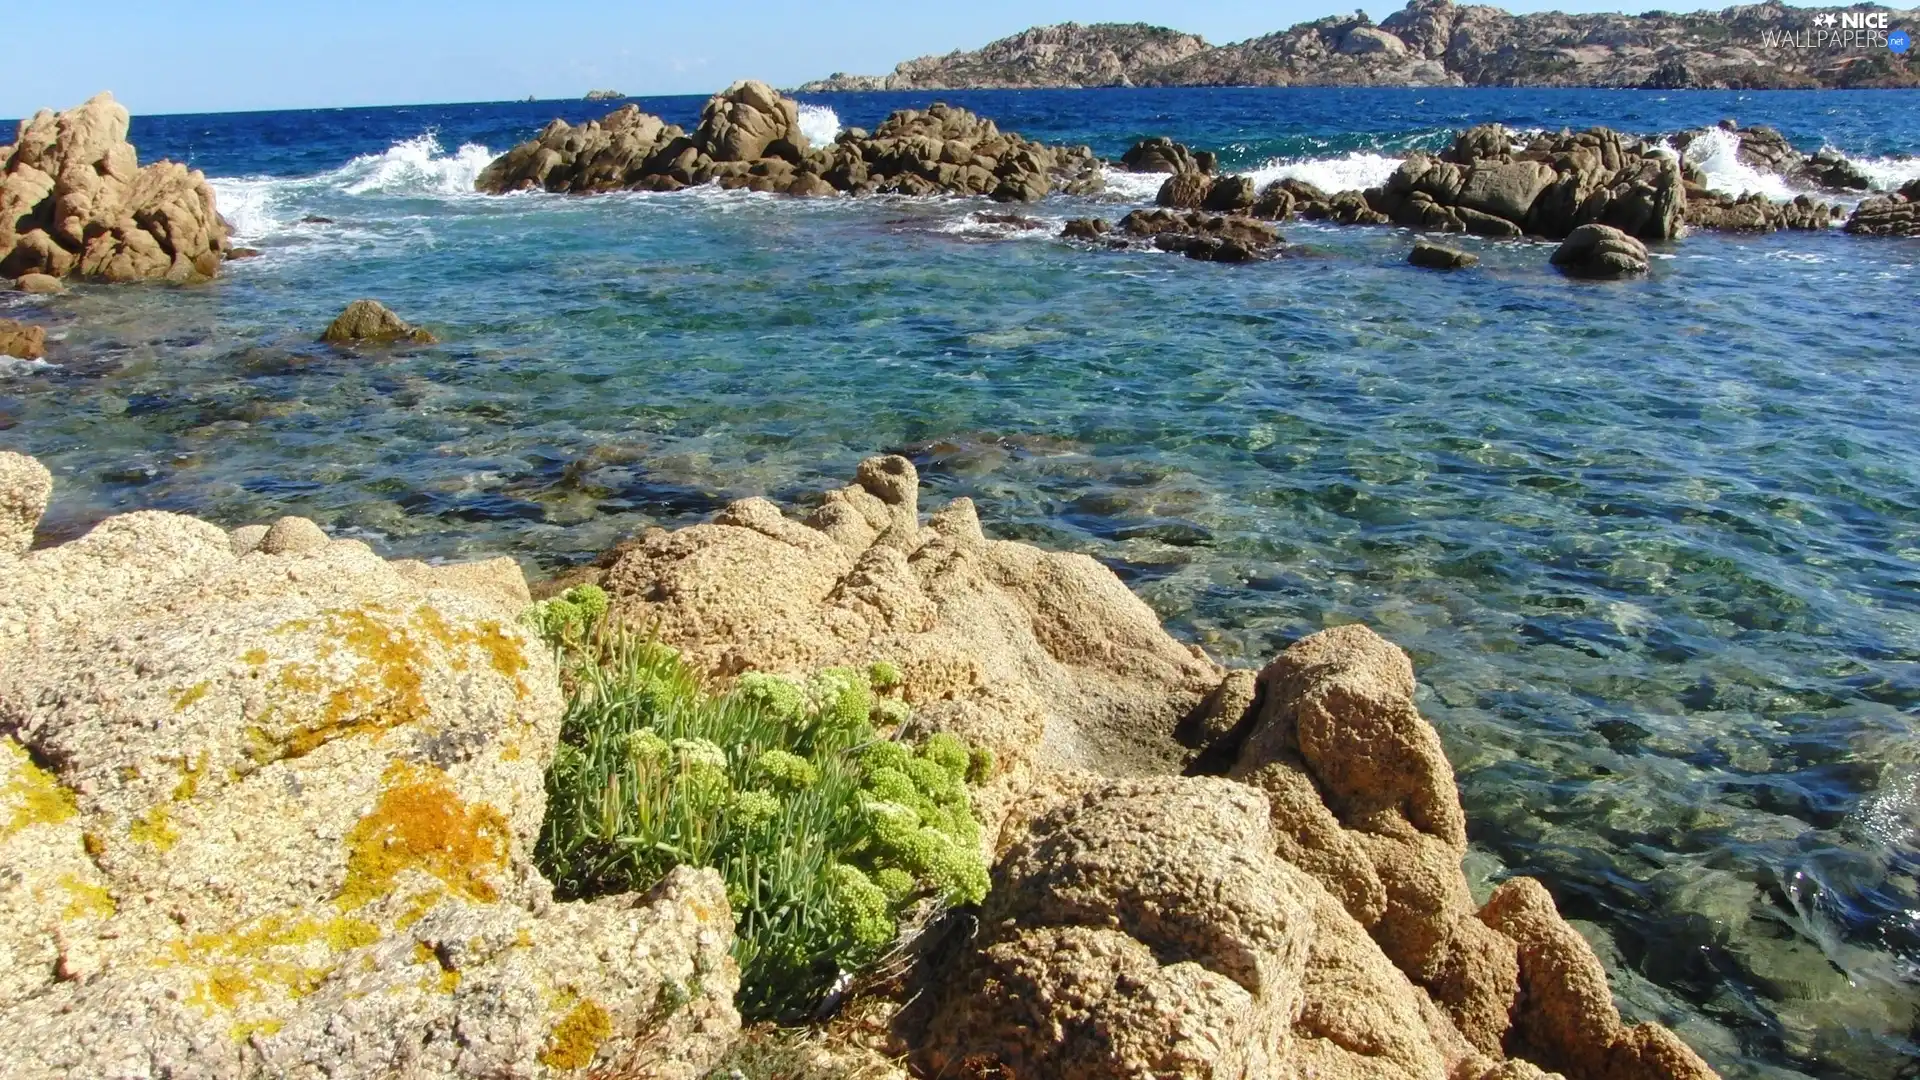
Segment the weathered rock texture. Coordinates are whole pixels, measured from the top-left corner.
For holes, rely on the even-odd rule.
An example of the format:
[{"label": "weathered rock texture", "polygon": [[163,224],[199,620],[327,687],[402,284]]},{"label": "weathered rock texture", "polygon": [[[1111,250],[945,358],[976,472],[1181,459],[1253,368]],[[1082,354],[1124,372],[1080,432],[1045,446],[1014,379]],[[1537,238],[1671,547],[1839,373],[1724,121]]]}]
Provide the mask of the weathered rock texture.
[{"label": "weathered rock texture", "polygon": [[1478,257],[1465,251],[1431,243],[1424,240],[1417,240],[1406,258],[1409,264],[1425,268],[1446,270],[1470,267],[1480,262]]},{"label": "weathered rock texture", "polygon": [[403,341],[418,344],[433,344],[437,339],[428,331],[410,324],[379,302],[369,299],[352,301],[323,333],[321,341],[332,344],[389,344]]},{"label": "weathered rock texture", "polygon": [[[1920,77],[1910,58],[1887,50],[1841,47],[1835,30],[1820,30],[1814,17],[1856,9],[1790,7],[1773,2],[1685,14],[1513,14],[1492,5],[1457,5],[1448,0],[1413,0],[1376,27],[1365,14],[1333,15],[1223,47],[1165,28],[1140,24],[1060,25],[1034,28],[975,50],[909,60],[884,77],[838,74],[801,86],[800,92],[1101,86],[1471,85],[1476,86],[1590,86],[1731,89],[1916,85]],[[1892,26],[1913,26],[1915,11],[1892,9]]]},{"label": "weathered rock texture", "polygon": [[555,745],[561,702],[551,658],[514,620],[525,588],[501,590],[500,567],[470,575],[404,569],[298,518],[231,535],[196,519],[148,511],[112,517],[75,542],[24,554],[22,540],[47,498],[47,474],[16,454],[0,461],[0,775],[0,1033],[9,1077],[123,1076],[230,1077],[546,1076],[585,1068],[693,1080],[737,1031],[729,908],[717,874],[679,869],[652,893],[557,905],[528,857],[545,809],[544,772]]},{"label": "weathered rock texture", "polygon": [[1187,146],[1164,136],[1156,136],[1138,141],[1124,153],[1120,160],[1123,167],[1133,172],[1154,173],[1213,172],[1217,163],[1216,155],[1209,151],[1192,152]]},{"label": "weathered rock texture", "polygon": [[903,457],[863,461],[856,480],[797,521],[760,498],[736,502],[709,524],[643,534],[574,580],[599,580],[611,594],[613,617],[652,630],[717,679],[747,670],[804,671],[834,663],[896,662],[919,721],[990,747],[1002,767],[979,801],[997,852],[994,884],[974,934],[960,936],[925,975],[926,992],[898,1019],[898,1034],[930,1076],[1114,1078],[1525,1080],[1552,1069],[1571,1080],[1702,1080],[1714,1074],[1665,1028],[1624,1026],[1606,990],[1603,968],[1538,885],[1517,879],[1476,909],[1461,870],[1467,825],[1439,738],[1413,706],[1413,668],[1403,652],[1360,626],[1324,631],[1295,644],[1261,672],[1228,672],[1173,640],[1109,571],[1088,559],[984,538],[971,502],[959,498],[921,523],[915,470]]},{"label": "weathered rock texture", "polygon": [[0,277],[15,278],[36,274],[120,282],[160,278],[181,282],[214,278],[228,245],[228,227],[216,211],[213,191],[199,171],[165,160],[140,168],[135,148],[126,141],[130,119],[126,109],[105,92],[59,115],[44,109],[20,123],[14,144],[0,147]]},{"label": "weathered rock texture", "polygon": [[1112,242],[1122,247],[1142,240],[1161,250],[1177,252],[1197,260],[1224,262],[1246,262],[1271,257],[1280,250],[1284,239],[1273,225],[1242,215],[1224,215],[1193,211],[1156,209],[1131,211],[1120,223]]},{"label": "weathered rock texture", "polygon": [[805,519],[791,519],[765,498],[736,501],[709,523],[675,531],[647,530],[609,568],[594,573],[611,595],[612,617],[658,634],[719,676],[747,671],[806,672],[827,665],[889,660],[906,675],[906,697],[922,721],[986,747],[1011,771],[1035,762],[1128,774],[1176,769],[1187,755],[1175,743],[1147,736],[1198,706],[1223,675],[1220,666],[1167,635],[1150,609],[1092,558],[986,538],[969,499],[955,499],[923,524],[918,516],[918,474],[907,459],[891,455],[862,462],[855,484],[831,493]]},{"label": "weathered rock texture", "polygon": [[1007,132],[963,109],[936,104],[925,110],[897,110],[870,135],[855,128],[843,132],[831,145],[813,148],[799,126],[797,103],[752,80],[736,83],[707,102],[700,125],[690,135],[630,105],[577,128],[558,120],[490,164],[477,179],[478,190],[491,193],[535,189],[553,192],[587,192],[635,189],[662,191],[703,184],[806,196],[874,193],[987,195],[1001,201],[1032,201],[1057,189],[1086,193],[1100,189],[1098,162],[1087,147],[1050,147]]}]

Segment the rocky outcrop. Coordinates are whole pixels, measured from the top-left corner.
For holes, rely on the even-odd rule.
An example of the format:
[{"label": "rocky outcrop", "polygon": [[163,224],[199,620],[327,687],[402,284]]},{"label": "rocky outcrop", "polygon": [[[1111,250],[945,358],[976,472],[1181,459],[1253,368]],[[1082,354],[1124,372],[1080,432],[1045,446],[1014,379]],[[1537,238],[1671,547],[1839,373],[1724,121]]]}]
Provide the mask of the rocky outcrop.
[{"label": "rocky outcrop", "polygon": [[[1114,24],[1038,27],[974,50],[907,61],[888,76],[835,76],[802,86],[802,91],[1012,88],[1121,85],[1156,86],[1590,86],[1725,89],[1891,86],[1920,85],[1920,69],[1882,44],[1868,56],[1839,44],[1837,34],[1814,20],[1852,8],[1795,8],[1772,2],[1697,13],[1569,14],[1550,12],[1515,15],[1491,5],[1457,5],[1450,0],[1412,0],[1377,26],[1364,14],[1328,16],[1234,44],[1213,47],[1196,37],[1158,27]],[[1892,26],[1913,25],[1916,13],[1894,9]]]},{"label": "rocky outcrop", "polygon": [[1689,186],[1685,214],[1686,224],[1691,227],[1719,231],[1746,232],[1768,232],[1782,229],[1823,230],[1838,222],[1846,213],[1840,206],[1815,200],[1803,194],[1790,201],[1775,201],[1755,192],[1736,197]]},{"label": "rocky outcrop", "polygon": [[1478,257],[1467,252],[1417,239],[1407,258],[1408,264],[1424,268],[1448,270],[1470,267],[1479,263]]},{"label": "rocky outcrop", "polygon": [[1632,140],[1604,127],[1576,134],[1538,135],[1524,143],[1501,125],[1488,123],[1459,133],[1449,150],[1436,157],[1420,153],[1409,155],[1382,187],[1366,192],[1367,204],[1396,223],[1412,227],[1495,236],[1516,236],[1527,233],[1560,239],[1584,224],[1603,223],[1645,240],[1672,240],[1684,231],[1687,192],[1676,159],[1642,140]]},{"label": "rocky outcrop", "polygon": [[1618,278],[1647,272],[1650,266],[1647,250],[1643,244],[1619,230],[1606,225],[1588,224],[1575,229],[1557,249],[1551,258],[1551,264],[1568,276],[1601,279]]},{"label": "rocky outcrop", "polygon": [[164,160],[140,168],[135,149],[126,139],[131,119],[126,109],[105,92],[59,115],[44,109],[20,123],[14,144],[0,147],[0,277],[15,278],[37,274],[112,282],[163,279],[178,282],[204,281],[215,276],[228,245],[229,228],[216,212],[213,192],[201,172]]},{"label": "rocky outcrop", "polygon": [[352,301],[323,333],[321,341],[331,344],[390,344],[398,342],[433,344],[437,339],[428,331],[410,324],[379,302],[370,299]]},{"label": "rocky outcrop", "polygon": [[1033,28],[970,52],[960,51],[903,62],[887,76],[853,76],[840,73],[800,86],[797,93],[874,90],[928,90],[973,88],[1102,87],[1150,84],[1160,69],[1210,49],[1202,37],[1142,24],[1064,24]]},{"label": "rocky outcrop", "polygon": [[1231,779],[1059,777],[1010,815],[980,928],[954,975],[940,979],[918,1036],[922,1065],[933,1075],[1245,1078],[1287,1076],[1423,1078],[1563,1076],[1575,1080],[1693,1080],[1714,1075],[1701,1059],[1664,1028],[1624,1026],[1607,992],[1599,962],[1534,881],[1516,878],[1476,910],[1458,866],[1466,847],[1465,820],[1439,739],[1412,705],[1413,675],[1405,654],[1364,628],[1347,625],[1298,641],[1258,675],[1243,713],[1217,748]]},{"label": "rocky outcrop", "polygon": [[1216,1078],[1318,1077],[1441,1080],[1587,1080],[1706,1080],[1714,1073],[1666,1029],[1623,1024],[1596,959],[1537,884],[1517,878],[1477,907],[1461,870],[1467,824],[1439,737],[1414,707],[1414,672],[1405,654],[1363,627],[1344,626],[1298,641],[1260,672],[1229,672],[1166,636],[1149,610],[1092,560],[985,538],[970,501],[959,498],[921,521],[913,465],[889,456],[862,462],[856,480],[797,521],[760,498],[733,503],[709,525],[646,532],[587,574],[611,593],[613,618],[654,631],[717,681],[747,670],[805,671],[827,663],[894,662],[919,723],[989,746],[1001,766],[978,800],[995,854],[993,889],[967,931],[924,953],[919,996],[895,1020],[895,1034],[927,1075]]},{"label": "rocky outcrop", "polygon": [[1184,145],[1164,136],[1155,136],[1138,141],[1121,156],[1120,163],[1128,171],[1143,173],[1213,173],[1218,159],[1211,151],[1194,152]]},{"label": "rocky outcrop", "polygon": [[1124,243],[1128,238],[1146,240],[1160,250],[1176,252],[1197,260],[1221,262],[1247,262],[1270,257],[1279,251],[1284,239],[1271,224],[1242,215],[1227,215],[1157,209],[1132,211],[1120,222],[1117,235]]},{"label": "rocky outcrop", "polygon": [[476,181],[477,190],[490,193],[524,190],[579,193],[630,189],[665,191],[704,184],[796,195],[938,194],[985,195],[1003,201],[1032,201],[1059,189],[1085,194],[1100,189],[1098,162],[1087,147],[1052,147],[999,131],[994,122],[939,103],[925,110],[898,110],[870,134],[851,128],[826,147],[812,147],[798,124],[798,105],[765,85],[751,80],[736,83],[707,102],[700,124],[691,135],[629,105],[577,128],[555,119],[535,137],[487,165]]},{"label": "rocky outcrop", "polygon": [[0,356],[28,360],[36,360],[45,356],[45,329],[39,326],[26,324],[14,320],[0,319]]},{"label": "rocky outcrop", "polygon": [[597,102],[622,100],[628,96],[620,91],[611,89],[595,89],[589,91],[584,97],[584,101]]},{"label": "rocky outcrop", "polygon": [[1920,179],[1908,183],[1895,193],[1863,200],[1856,208],[1845,224],[1845,231],[1853,234],[1879,236],[1920,236]]},{"label": "rocky outcrop", "polygon": [[0,1032],[11,1077],[170,1075],[206,1077],[552,1076],[584,1070],[691,1080],[704,1074],[738,1029],[730,913],[719,876],[711,871],[676,870],[652,893],[559,904],[530,861],[563,704],[549,652],[516,623],[518,595],[453,575],[412,574],[299,518],[230,534],[196,519],[152,511],[115,516],[68,544],[25,553],[22,540],[47,500],[46,472],[16,454],[0,456],[0,714]]}]

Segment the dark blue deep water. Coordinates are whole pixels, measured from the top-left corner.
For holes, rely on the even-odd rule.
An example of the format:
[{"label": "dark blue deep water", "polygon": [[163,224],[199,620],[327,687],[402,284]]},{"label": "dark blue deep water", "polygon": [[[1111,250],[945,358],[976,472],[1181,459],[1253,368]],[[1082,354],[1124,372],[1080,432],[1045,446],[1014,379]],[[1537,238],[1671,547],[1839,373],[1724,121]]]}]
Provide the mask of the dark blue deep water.
[{"label": "dark blue deep water", "polygon": [[[0,445],[39,454],[59,480],[48,538],[75,535],[107,512],[158,506],[234,524],[299,512],[394,555],[516,555],[536,574],[588,557],[644,524],[692,521],[747,493],[792,500],[844,479],[863,455],[897,449],[918,461],[932,498],[970,494],[998,534],[1102,558],[1186,636],[1229,662],[1254,664],[1314,628],[1364,619],[1413,653],[1423,709],[1445,735],[1474,825],[1470,875],[1537,874],[1608,962],[1628,1014],[1668,1022],[1730,1077],[1913,1077],[1920,1006],[1920,242],[1840,235],[1692,236],[1663,248],[1646,279],[1597,285],[1557,277],[1542,243],[1465,240],[1483,263],[1451,277],[1406,267],[1408,231],[1287,225],[1305,255],[1241,268],[1075,248],[1051,239],[1062,219],[1150,202],[1154,184],[1117,176],[1103,199],[1051,199],[1031,209],[1050,228],[1026,233],[974,220],[983,203],[946,200],[797,201],[742,193],[488,198],[470,193],[479,167],[555,115],[581,121],[605,106],[546,102],[135,119],[142,159],[171,155],[206,171],[243,242],[265,252],[205,288],[79,288],[53,299],[0,296],[0,314],[50,325],[53,365],[0,369]],[[1857,157],[1886,186],[1920,172],[1920,94],[1444,90],[1131,90],[817,96],[806,121],[818,135],[944,97],[1028,135],[1116,154],[1145,133],[1220,151],[1230,168],[1348,188],[1379,181],[1399,153],[1477,121],[1659,133],[1736,118]],[[441,335],[436,347],[352,356],[312,344],[334,313],[373,295]],[[1703,143],[1714,185],[1790,193]],[[690,125],[702,101],[669,97],[641,106]]]}]

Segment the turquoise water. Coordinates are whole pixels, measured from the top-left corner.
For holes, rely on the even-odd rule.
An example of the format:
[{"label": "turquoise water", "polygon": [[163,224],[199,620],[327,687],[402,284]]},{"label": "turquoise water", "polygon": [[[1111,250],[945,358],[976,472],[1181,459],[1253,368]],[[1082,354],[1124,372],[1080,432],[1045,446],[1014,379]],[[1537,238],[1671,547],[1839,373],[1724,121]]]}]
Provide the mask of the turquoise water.
[{"label": "turquoise water", "polygon": [[[1464,239],[1482,267],[1446,276],[1404,266],[1410,232],[1286,224],[1294,256],[1244,268],[1076,248],[1050,238],[1067,216],[1119,214],[1151,196],[1151,184],[1029,208],[1048,228],[1028,231],[979,223],[977,202],[896,200],[800,202],[743,193],[485,198],[463,193],[488,153],[578,103],[137,120],[143,155],[191,156],[216,177],[223,208],[263,255],[208,288],[82,288],[55,299],[0,297],[0,313],[51,325],[54,366],[0,372],[0,445],[40,454],[60,483],[46,538],[74,536],[107,512],[159,506],[234,524],[300,512],[393,555],[516,555],[535,573],[587,558],[642,525],[691,522],[749,493],[799,503],[880,450],[912,455],[934,502],[966,493],[996,534],[1102,558],[1185,636],[1230,663],[1257,664],[1302,633],[1364,619],[1414,655],[1423,709],[1447,739],[1473,823],[1473,874],[1535,873],[1608,958],[1628,1013],[1670,1023],[1731,1077],[1909,1077],[1920,1003],[1920,360],[1913,302],[1920,243],[1820,234],[1690,238],[1661,250],[1646,280],[1595,284],[1550,273],[1547,245]],[[1361,177],[1399,145],[1433,145],[1447,126],[1496,117],[1556,127],[1635,109],[1633,130],[1666,131],[1727,116],[1778,124],[1808,150],[1830,141],[1897,177],[1920,147],[1920,109],[1911,95],[1660,95],[1175,91],[972,97],[1011,128],[1117,150],[1153,130],[1231,151],[1237,168]],[[312,344],[333,314],[370,295],[439,333],[442,346],[349,354]],[[873,124],[892,102],[846,97],[809,121]]]}]

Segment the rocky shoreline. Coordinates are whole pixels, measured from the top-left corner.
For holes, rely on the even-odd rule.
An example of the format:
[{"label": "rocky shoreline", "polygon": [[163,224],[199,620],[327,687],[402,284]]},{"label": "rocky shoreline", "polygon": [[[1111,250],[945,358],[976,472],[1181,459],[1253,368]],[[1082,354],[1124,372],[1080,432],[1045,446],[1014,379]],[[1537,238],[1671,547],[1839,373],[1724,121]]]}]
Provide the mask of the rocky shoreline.
[{"label": "rocky shoreline", "polygon": [[[180,515],[144,511],[108,519],[78,541],[30,549],[53,484],[33,459],[0,452],[0,569],[14,585],[0,605],[0,792],[8,885],[0,1020],[18,1077],[186,1072],[203,1076],[570,1075],[582,1070],[697,1078],[740,1036],[727,900],[711,871],[677,871],[649,894],[559,904],[527,855],[546,803],[540,779],[555,751],[563,695],[551,660],[516,618],[531,596],[512,561],[448,566],[391,562],[296,517],[228,532]],[[995,870],[977,933],[925,952],[913,1006],[876,994],[863,1007],[890,1016],[880,1053],[906,1056],[928,1075],[1522,1078],[1712,1077],[1709,1067],[1663,1027],[1622,1023],[1596,957],[1535,881],[1513,878],[1476,906],[1460,869],[1466,824],[1439,739],[1412,705],[1413,672],[1403,652],[1358,625],[1313,634],[1258,671],[1226,669],[1167,635],[1149,609],[1094,560],[988,539],[964,497],[922,518],[913,465],[876,457],[802,520],[759,498],[732,504],[709,524],[645,533],[593,571],[621,623],[650,628],[713,679],[886,660],[922,724],[990,749],[1001,767],[977,804]]]},{"label": "rocky shoreline", "polygon": [[[1593,14],[1538,13],[1515,15],[1497,7],[1440,0],[1414,0],[1376,26],[1365,13],[1329,16],[1234,44],[1214,46],[1197,36],[1147,24],[1066,24],[1033,28],[979,48],[905,61],[886,76],[837,74],[799,86],[800,93],[927,90],[1158,86],[1511,86],[1730,89],[1911,87],[1920,84],[1920,73],[1908,56],[1890,52],[1883,37],[1875,47],[1839,45],[1837,34],[1815,18],[1859,11],[1889,12],[1892,27],[1912,26],[1917,12],[1870,5],[1847,8],[1802,8],[1771,2],[1697,13]],[[1827,49],[1795,46],[1832,41]]]}]

